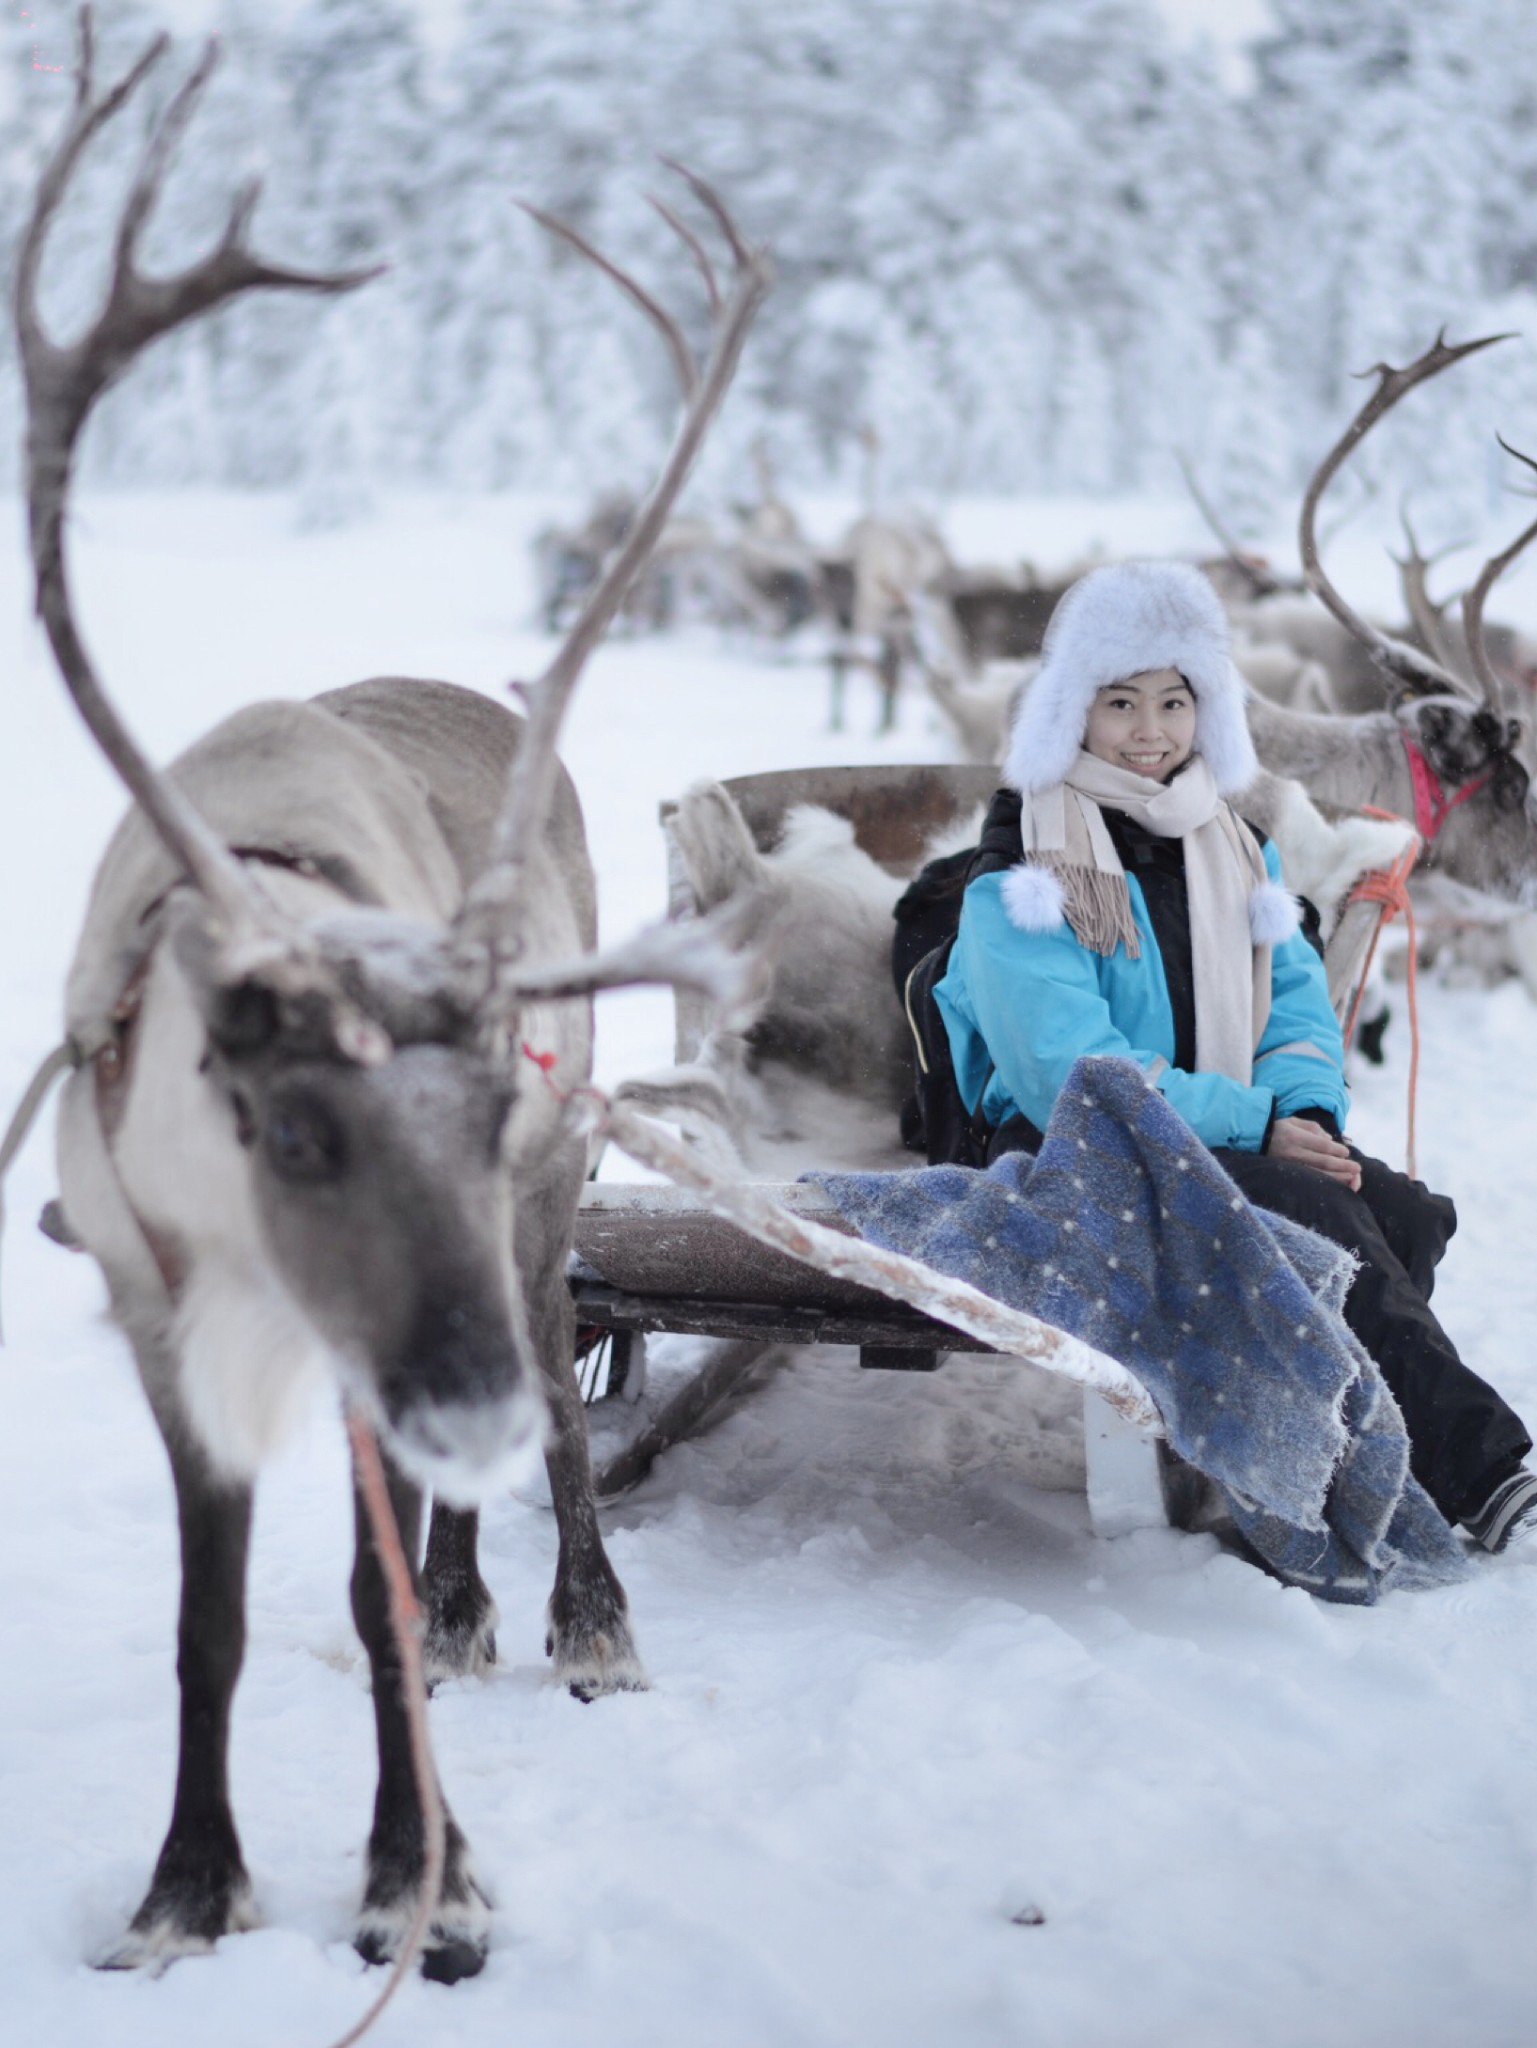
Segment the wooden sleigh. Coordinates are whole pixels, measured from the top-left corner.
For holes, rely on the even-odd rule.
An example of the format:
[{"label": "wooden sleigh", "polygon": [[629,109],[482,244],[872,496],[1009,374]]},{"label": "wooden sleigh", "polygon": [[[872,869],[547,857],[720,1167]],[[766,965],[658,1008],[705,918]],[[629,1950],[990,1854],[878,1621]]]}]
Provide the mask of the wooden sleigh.
[{"label": "wooden sleigh", "polygon": [[[581,1200],[570,1276],[579,1326],[604,1352],[604,1371],[590,1375],[598,1495],[610,1497],[637,1483],[661,1452],[693,1431],[777,1346],[836,1345],[856,1348],[863,1369],[929,1373],[955,1353],[1006,1353],[870,1288],[813,1268],[744,1233],[684,1189],[665,1183],[594,1181]],[[782,770],[723,783],[762,853],[776,848],[792,807],[812,804],[849,821],[856,845],[896,878],[909,879],[928,856],[936,836],[976,813],[997,787],[997,770],[988,766],[882,766]],[[1151,1431],[1130,1422],[1087,1387],[1083,1396],[1088,1496],[1094,1528],[1104,1536],[1167,1523],[1188,1527],[1205,1497],[1205,1484]],[[1325,954],[1331,999],[1342,1020],[1352,1016],[1391,892],[1371,886],[1351,890],[1331,933]],[[632,1402],[643,1373],[645,1339],[663,1332],[715,1339],[691,1373],[659,1399]],[[819,1189],[776,1177],[755,1185],[789,1213],[850,1237],[854,1234]],[[670,916],[688,919],[701,911],[673,828],[678,806],[665,803],[660,816],[668,851]],[[697,1056],[706,1021],[695,1002],[681,995],[676,1006],[676,1055],[681,1067]],[[821,1145],[809,1147],[796,1168],[871,1166],[867,1153],[852,1161]],[[888,1167],[900,1171],[922,1163],[902,1146],[892,1111]],[[1409,833],[1403,858],[1410,863],[1418,846]],[[621,1426],[629,1394],[635,1426]],[[874,940],[889,950],[890,926]]]}]

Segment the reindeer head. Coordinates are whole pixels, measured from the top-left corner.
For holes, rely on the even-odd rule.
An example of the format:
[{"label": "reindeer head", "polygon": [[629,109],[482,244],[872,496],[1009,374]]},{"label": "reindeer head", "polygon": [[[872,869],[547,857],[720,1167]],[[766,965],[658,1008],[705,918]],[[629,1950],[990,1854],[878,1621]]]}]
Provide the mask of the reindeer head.
[{"label": "reindeer head", "polygon": [[[1473,684],[1470,688],[1451,667],[1442,614],[1447,607],[1432,605],[1424,584],[1430,560],[1422,555],[1405,515],[1409,557],[1400,563],[1412,616],[1426,649],[1413,648],[1367,624],[1340,595],[1323,570],[1314,530],[1318,505],[1330,479],[1372,426],[1417,386],[1508,336],[1494,336],[1450,346],[1442,332],[1421,356],[1403,369],[1377,364],[1376,387],[1316,471],[1304,496],[1299,544],[1307,582],[1316,595],[1366,648],[1388,685],[1391,710],[1416,742],[1454,805],[1425,851],[1427,864],[1456,865],[1459,878],[1511,900],[1537,903],[1537,819],[1530,802],[1528,771],[1516,754],[1526,734],[1522,720],[1509,715],[1505,690],[1485,648],[1483,613],[1489,591],[1537,534],[1534,520],[1502,551],[1489,559],[1462,601],[1462,620]],[[1501,439],[1501,446],[1530,468],[1537,464]]]},{"label": "reindeer head", "polygon": [[1495,808],[1506,813],[1524,808],[1529,785],[1529,774],[1515,754],[1524,734],[1520,720],[1501,716],[1486,706],[1474,706],[1465,699],[1442,696],[1411,698],[1399,705],[1396,716],[1419,745],[1443,786],[1452,793],[1483,777]]},{"label": "reindeer head", "polygon": [[[521,1327],[513,1244],[511,1151],[516,1069],[489,1051],[475,1004],[456,997],[445,934],[376,913],[351,913],[310,926],[327,977],[295,990],[259,967],[231,974],[199,898],[180,890],[167,909],[166,945],[202,1033],[196,1086],[201,1130],[238,1153],[239,1195],[277,1280],[318,1336],[350,1391],[386,1430],[403,1462],[455,1498],[473,1495],[502,1462],[537,1440],[544,1420],[538,1372]],[[199,1313],[196,1275],[188,1314]]]},{"label": "reindeer head", "polygon": [[[654,979],[727,995],[741,970],[710,932],[644,934],[610,954],[555,959],[566,933],[541,907],[552,886],[576,891],[589,871],[556,873],[546,837],[559,771],[554,747],[581,668],[655,545],[728,386],[769,276],[765,257],[747,246],[715,194],[683,173],[730,243],[735,274],[724,292],[698,238],[663,208],[702,270],[712,310],[710,354],[697,362],[676,322],[630,279],[560,223],[535,216],[608,271],[663,333],[684,389],[685,413],[667,462],[546,673],[525,692],[528,718],[494,798],[486,857],[451,922],[433,922],[430,886],[419,919],[353,906],[322,876],[249,869],[197,806],[183,781],[152,769],[103,690],[73,621],[65,569],[64,508],[77,438],[96,400],[146,345],[201,313],[255,288],[349,291],[373,272],[319,276],[278,269],[253,255],[245,242],[259,188],[243,191],[213,252],[175,277],[145,277],[136,255],[172,155],[214,68],[214,45],[156,121],[122,214],[105,304],[92,327],[67,348],[50,341],[37,314],[37,284],[46,237],[84,149],[164,54],[164,38],[103,98],[94,91],[91,13],[83,8],[75,111],[40,183],[17,263],[16,316],[28,403],[29,505],[38,608],[74,702],[160,843],[186,884],[164,894],[140,1030],[158,1033],[155,1073],[169,1117],[128,1105],[122,1158],[136,1157],[145,1229],[212,1249],[193,1263],[180,1320],[239,1324],[238,1294],[262,1252],[283,1302],[295,1305],[402,1455],[435,1481],[476,1478],[537,1431],[541,1401],[515,1243],[524,1234],[543,1248],[542,1281],[560,1285],[564,1251],[539,1209],[551,1175],[569,1174],[577,1142],[548,1083],[585,1079],[586,1032],[550,1024],[552,1004],[587,1001],[597,988]],[[523,1060],[531,1019],[544,1019],[545,1051]],[[202,1181],[181,1169],[199,1151],[208,1169]],[[220,1215],[195,1214],[214,1191]],[[232,1256],[220,1246],[249,1223]]]}]

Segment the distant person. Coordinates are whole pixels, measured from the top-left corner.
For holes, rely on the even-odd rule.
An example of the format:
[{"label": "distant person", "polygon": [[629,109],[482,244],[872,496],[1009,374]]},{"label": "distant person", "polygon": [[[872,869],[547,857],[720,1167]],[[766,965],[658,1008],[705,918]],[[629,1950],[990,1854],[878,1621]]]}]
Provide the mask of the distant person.
[{"label": "distant person", "polygon": [[1134,1059],[1251,1200],[1344,1245],[1360,1262],[1343,1314],[1397,1399],[1410,1438],[1412,1471],[1444,1515],[1492,1553],[1537,1544],[1537,1476],[1522,1463],[1533,1443],[1507,1402],[1465,1366],[1428,1305],[1435,1269],[1457,1222],[1451,1202],[1347,1144],[1343,1043],[1319,952],[1303,934],[1274,849],[1225,802],[1258,772],[1222,609],[1208,580],[1185,564],[1132,561],[1096,569],[1068,590],[1050,624],[1041,667],[1018,712],[990,827],[1018,811],[1023,861],[970,882],[947,972],[935,989],[963,1098],[989,1127],[988,1157],[1037,1147],[1072,1063],[1087,1054]]}]

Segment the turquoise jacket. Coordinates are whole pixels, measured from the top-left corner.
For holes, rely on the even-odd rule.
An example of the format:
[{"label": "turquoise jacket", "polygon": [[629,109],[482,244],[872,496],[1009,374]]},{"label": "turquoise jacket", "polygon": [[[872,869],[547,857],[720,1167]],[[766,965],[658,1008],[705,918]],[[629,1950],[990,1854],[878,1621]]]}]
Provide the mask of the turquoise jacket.
[{"label": "turquoise jacket", "polygon": [[[1141,958],[1132,960],[1121,943],[1108,958],[1083,948],[1065,918],[1051,934],[1024,932],[1009,920],[1001,895],[1003,876],[993,872],[969,885],[947,973],[933,991],[945,1021],[961,1096],[994,1127],[1021,1112],[1043,1131],[1073,1061],[1085,1055],[1123,1056],[1135,1060],[1206,1145],[1258,1152],[1265,1143],[1273,1118],[1315,1107],[1331,1112],[1343,1131],[1348,1104],[1341,1031],[1330,1002],[1323,962],[1300,932],[1273,949],[1272,1008],[1247,1086],[1219,1074],[1185,1072],[1174,1067],[1174,1018],[1161,956],[1138,879],[1127,875],[1133,913],[1141,938]],[[1273,880],[1282,880],[1276,849],[1267,843],[1263,853]]]}]

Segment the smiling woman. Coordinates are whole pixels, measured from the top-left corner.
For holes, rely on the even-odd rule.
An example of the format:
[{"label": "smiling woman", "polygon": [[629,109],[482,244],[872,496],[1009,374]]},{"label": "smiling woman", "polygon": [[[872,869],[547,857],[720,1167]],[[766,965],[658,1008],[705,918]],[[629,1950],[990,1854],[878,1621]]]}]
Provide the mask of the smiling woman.
[{"label": "smiling woman", "polygon": [[970,880],[947,973],[935,989],[966,1108],[989,1128],[987,1157],[1037,1149],[1071,1069],[1085,1055],[1135,1062],[1250,1199],[1347,1247],[1360,1263],[1343,1308],[1346,1323],[1379,1365],[1405,1416],[1412,1472],[1443,1514],[1491,1551],[1537,1539],[1537,1478],[1521,1463],[1532,1442],[1522,1422],[1493,1389],[1467,1369],[1427,1305],[1435,1268],[1456,1225],[1451,1204],[1347,1144],[1343,1045],[1319,953],[1303,935],[1274,850],[1231,807],[1258,773],[1222,609],[1207,578],[1181,563],[1125,562],[1096,570],[1069,589],[1052,620],[1039,672],[1018,712],[1001,790],[981,838],[993,845],[1017,817],[1018,864]]},{"label": "smiling woman", "polygon": [[1101,689],[1090,708],[1083,743],[1085,750],[1103,761],[1164,784],[1188,760],[1194,743],[1196,714],[1194,695],[1177,669],[1165,668],[1131,677]]}]

